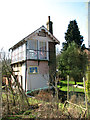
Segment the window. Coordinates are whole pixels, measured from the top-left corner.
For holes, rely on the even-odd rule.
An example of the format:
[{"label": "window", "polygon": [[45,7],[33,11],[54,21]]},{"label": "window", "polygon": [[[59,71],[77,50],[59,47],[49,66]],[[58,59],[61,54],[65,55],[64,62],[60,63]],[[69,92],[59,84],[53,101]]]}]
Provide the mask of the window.
[{"label": "window", "polygon": [[37,50],[37,40],[28,40],[27,49],[36,50]]},{"label": "window", "polygon": [[27,53],[27,59],[37,59],[37,51],[33,50],[28,50]]},{"label": "window", "polygon": [[16,62],[20,61],[25,60],[25,44],[22,45],[12,51],[12,62]]},{"label": "window", "polygon": [[40,41],[39,44],[39,52],[38,54],[39,56],[38,55],[39,59],[47,59],[47,46],[46,42],[44,42]]},{"label": "window", "polygon": [[36,40],[28,40],[27,45],[27,59],[34,59],[47,60],[48,58],[48,54],[47,47],[47,45],[48,47],[47,42],[40,41]]},{"label": "window", "polygon": [[20,46],[19,49],[19,60],[23,59],[22,58],[22,46]]},{"label": "window", "polygon": [[37,59],[37,47],[38,49],[37,44],[37,40],[29,40],[27,44],[27,59]]}]

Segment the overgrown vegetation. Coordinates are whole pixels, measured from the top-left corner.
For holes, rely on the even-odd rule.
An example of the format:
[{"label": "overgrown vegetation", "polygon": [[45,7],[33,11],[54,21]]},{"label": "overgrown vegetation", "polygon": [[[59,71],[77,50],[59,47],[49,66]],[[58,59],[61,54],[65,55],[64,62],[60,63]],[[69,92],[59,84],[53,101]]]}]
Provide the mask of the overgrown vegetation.
[{"label": "overgrown vegetation", "polygon": [[[18,81],[18,79],[15,75],[13,70],[10,66],[10,61],[9,61],[4,58],[2,62],[3,64],[3,75],[7,76],[8,84],[9,85],[5,85],[5,89],[3,89],[2,96],[3,104],[2,102],[3,110],[3,119],[1,120],[11,120],[15,119],[16,120],[23,119],[27,119],[27,120],[31,118],[35,119],[39,118],[41,119],[45,118],[46,119],[50,118],[61,119],[72,119],[76,118],[78,119],[85,118],[89,118],[89,116],[86,109],[85,98],[84,89],[78,88],[79,87],[74,87],[74,82],[82,86],[83,88],[83,83],[82,78],[85,77],[86,68],[87,62],[87,58],[86,54],[85,54],[82,49],[86,46],[82,45],[83,41],[83,37],[80,34],[76,21],[74,20],[75,21],[71,21],[66,34],[65,35],[66,42],[64,44],[63,50],[57,57],[57,65],[58,71],[53,73],[52,73],[50,85],[52,86],[53,90],[50,89],[46,90],[41,90],[34,94],[33,92],[33,97],[29,95],[27,95]],[[70,76],[69,87],[68,85],[69,91],[67,88],[67,83],[66,76],[68,75]],[[69,99],[67,99],[67,91],[69,95]],[[86,88],[88,91],[89,89],[88,84]],[[89,101],[87,104],[90,105]],[[90,113],[90,108],[89,111]]]},{"label": "overgrown vegetation", "polygon": [[[80,118],[85,117],[81,115],[83,115],[85,111],[84,111],[80,108],[76,106],[71,105],[73,104],[68,104],[65,106],[64,106],[65,104],[60,102],[62,101],[61,100],[57,101],[59,102],[58,107],[57,109],[57,102],[55,98],[55,96],[54,98],[50,92],[49,93],[44,91],[42,91],[38,93],[39,94],[31,98],[28,97],[29,102],[31,106],[31,108],[27,109],[26,106],[28,105],[24,105],[24,109],[19,109],[19,105],[20,103],[18,104],[17,102],[16,106],[13,106],[12,102],[13,98],[12,100],[12,96],[10,93],[9,98],[9,103],[11,107],[10,107],[10,111],[8,115],[6,117],[8,119],[18,119],[23,118],[21,119],[28,118],[26,119],[30,118],[34,118],[34,119],[38,118],[42,119],[47,118],[45,119],[52,118],[59,118],[63,119],[63,118],[67,119],[74,118]],[[76,97],[75,95],[71,97],[70,102],[71,102],[75,104],[77,103],[79,105],[83,107],[85,107],[84,102],[84,100],[82,96],[80,97]],[[3,91],[2,97],[3,95],[3,101],[4,117],[5,117],[5,113],[8,113],[6,112],[7,110],[6,106],[7,98],[6,100],[6,95]],[[45,96],[43,95],[44,93],[45,95]]]}]

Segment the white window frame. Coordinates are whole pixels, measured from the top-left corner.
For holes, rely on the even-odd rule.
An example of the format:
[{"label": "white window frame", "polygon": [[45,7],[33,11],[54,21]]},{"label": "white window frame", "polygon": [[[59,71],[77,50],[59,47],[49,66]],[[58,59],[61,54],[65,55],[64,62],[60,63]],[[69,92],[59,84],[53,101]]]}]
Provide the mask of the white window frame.
[{"label": "white window frame", "polygon": [[[44,59],[38,59],[41,60],[49,60],[48,53],[48,42],[46,41],[42,41],[38,40],[38,51],[41,51],[39,50],[40,42],[46,42],[46,49],[45,53],[46,51],[46,57],[48,58]],[[39,56],[38,55],[38,57],[39,57]]]},{"label": "white window frame", "polygon": [[[30,46],[29,48],[27,44],[27,54],[28,56],[29,53],[28,52],[31,50],[36,51],[37,53],[37,59],[35,57],[35,61],[36,60],[49,60],[49,56],[48,47],[48,41],[44,41],[36,40],[37,42],[37,48],[34,50],[34,49],[30,49]],[[39,56],[39,52],[40,52],[39,48],[40,42],[45,42],[46,44],[46,50],[44,51],[43,49],[43,52],[46,52],[46,59],[40,59]],[[27,56],[27,58],[28,59],[34,59],[34,58],[31,58]],[[31,40],[33,40],[32,38]],[[35,40],[35,39],[34,38],[34,40]],[[28,41],[29,41],[29,40],[28,39]],[[27,41],[27,43],[28,43],[28,42]]]}]

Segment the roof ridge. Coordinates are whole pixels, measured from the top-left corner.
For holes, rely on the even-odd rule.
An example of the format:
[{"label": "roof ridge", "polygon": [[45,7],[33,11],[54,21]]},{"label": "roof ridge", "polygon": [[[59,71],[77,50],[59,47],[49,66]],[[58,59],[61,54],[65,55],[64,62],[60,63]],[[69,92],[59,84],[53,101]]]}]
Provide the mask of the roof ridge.
[{"label": "roof ridge", "polygon": [[60,44],[59,40],[52,34],[51,34],[47,28],[43,25],[37,29],[33,32],[28,35],[17,43],[12,47],[8,50],[15,48],[18,44],[22,43],[21,44],[27,41],[26,40],[26,39],[35,33],[39,30],[43,28],[45,29],[48,34],[49,36],[50,34],[51,39],[52,37],[55,43],[55,40],[57,44]]}]

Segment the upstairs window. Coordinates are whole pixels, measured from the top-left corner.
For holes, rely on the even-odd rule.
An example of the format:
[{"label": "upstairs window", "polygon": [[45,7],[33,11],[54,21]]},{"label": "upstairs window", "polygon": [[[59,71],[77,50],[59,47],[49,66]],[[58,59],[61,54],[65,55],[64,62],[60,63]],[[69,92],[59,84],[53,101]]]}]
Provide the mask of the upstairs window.
[{"label": "upstairs window", "polygon": [[27,47],[27,49],[33,50],[37,50],[38,46],[37,48],[37,40],[28,40]]},{"label": "upstairs window", "polygon": [[45,42],[39,41],[39,48],[38,55],[39,59],[47,59],[47,43]]},{"label": "upstairs window", "polygon": [[47,45],[46,47],[46,42],[39,41],[39,50],[44,51],[46,51]]},{"label": "upstairs window", "polygon": [[37,51],[35,50],[27,50],[27,59],[37,59],[38,58],[37,55]]},{"label": "upstairs window", "polygon": [[47,60],[48,58],[48,51],[46,50],[48,50],[47,46],[48,48],[47,42],[40,41],[36,40],[28,40],[27,45],[27,59],[34,59]]},{"label": "upstairs window", "polygon": [[37,59],[38,58],[37,53],[38,46],[37,45],[37,40],[29,40],[27,43],[27,59]]},{"label": "upstairs window", "polygon": [[25,44],[22,45],[12,51],[12,63],[20,61],[25,60]]}]

